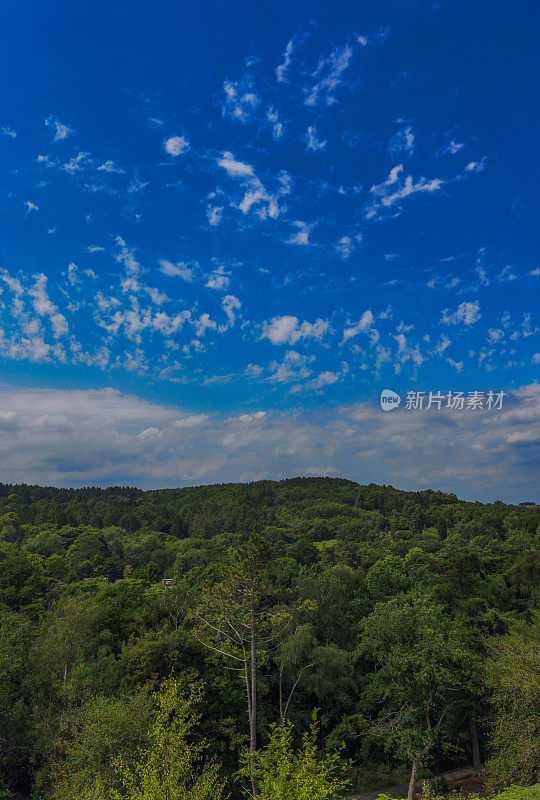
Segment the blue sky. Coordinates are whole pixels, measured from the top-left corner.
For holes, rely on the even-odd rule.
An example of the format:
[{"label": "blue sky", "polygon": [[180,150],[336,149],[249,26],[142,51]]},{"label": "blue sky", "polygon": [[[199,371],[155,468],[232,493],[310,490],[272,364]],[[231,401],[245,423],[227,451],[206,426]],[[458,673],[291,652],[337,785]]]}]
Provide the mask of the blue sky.
[{"label": "blue sky", "polygon": [[[402,466],[399,442],[383,458],[376,442],[364,441],[368,459],[336,447],[333,426],[365,409],[380,425],[379,390],[505,390],[513,419],[500,414],[498,433],[483,460],[503,459],[501,475],[512,476],[515,498],[533,486],[538,467],[534,428],[540,348],[535,312],[538,305],[538,8],[521,2],[248,3],[96,2],[22,4],[6,1],[0,10],[3,79],[0,109],[0,363],[6,430],[17,431],[38,425],[43,467],[37,471],[23,459],[0,477],[67,483],[126,481],[157,485],[302,474],[343,474],[360,479],[458,489],[461,479],[457,452],[455,473],[436,470],[437,436],[425,457],[425,469]],[[112,444],[103,456],[64,464],[67,442],[52,445],[39,413],[16,422],[25,397],[33,408],[41,397],[51,415],[65,416],[75,393],[90,415],[72,422],[75,430],[106,412],[89,411],[112,391],[118,403],[106,438],[139,436],[148,448],[132,458],[160,460],[171,437],[166,427],[144,424],[146,416],[199,420],[188,427],[202,431],[209,420],[224,427],[208,437],[217,443],[211,467],[204,467],[179,439],[165,475],[123,466],[126,454]],[[315,451],[268,443],[260,431],[269,425],[283,431],[293,418],[310,428]],[[229,454],[227,419],[255,426],[261,437],[240,437],[239,466]],[[423,426],[442,425],[419,416],[411,430],[402,409],[397,413],[413,448]],[[488,497],[501,492],[497,478],[478,478],[471,491]],[[118,413],[123,403],[136,420],[132,430]],[[209,442],[202,438],[193,442],[195,453]],[[480,465],[469,453],[466,460],[472,470]]]}]

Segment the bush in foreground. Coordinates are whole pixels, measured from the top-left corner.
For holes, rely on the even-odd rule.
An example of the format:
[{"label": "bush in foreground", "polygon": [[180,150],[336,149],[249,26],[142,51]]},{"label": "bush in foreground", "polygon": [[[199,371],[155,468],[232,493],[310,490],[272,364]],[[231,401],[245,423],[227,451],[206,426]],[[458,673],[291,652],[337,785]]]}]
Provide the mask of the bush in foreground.
[{"label": "bush in foreground", "polygon": [[[338,753],[327,755],[319,754],[316,743],[318,732],[318,726],[314,715],[313,723],[309,731],[303,736],[301,748],[295,751],[293,743],[293,726],[289,723],[273,726],[269,742],[267,746],[246,759],[240,774],[250,778],[254,777],[258,793],[258,800],[325,800],[339,797],[348,784],[344,777],[344,772],[348,765],[343,762]],[[248,791],[247,796],[252,796]]]}]

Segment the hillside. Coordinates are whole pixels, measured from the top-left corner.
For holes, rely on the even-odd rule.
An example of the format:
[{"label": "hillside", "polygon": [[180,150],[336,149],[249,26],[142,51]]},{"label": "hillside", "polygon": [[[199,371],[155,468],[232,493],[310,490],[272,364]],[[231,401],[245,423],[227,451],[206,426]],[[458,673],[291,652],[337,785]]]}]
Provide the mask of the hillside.
[{"label": "hillside", "polygon": [[[154,712],[152,693],[170,676],[181,682],[203,681],[205,698],[200,728],[226,777],[238,769],[238,754],[244,745],[266,744],[271,723],[289,720],[298,732],[307,730],[313,709],[319,709],[318,743],[328,748],[343,743],[343,756],[354,760],[349,777],[353,789],[403,782],[412,770],[417,778],[487,759],[493,784],[530,783],[537,777],[539,740],[538,656],[539,514],[535,509],[462,502],[454,495],[431,491],[409,492],[340,479],[299,479],[152,491],[117,487],[74,490],[0,484],[0,687],[4,701],[0,709],[0,796],[19,798],[81,798],[96,778],[109,780],[112,756],[120,753],[129,761],[147,741]],[[258,703],[247,708],[242,663]],[[244,625],[253,611],[253,633]],[[236,639],[230,631],[249,631]]]}]

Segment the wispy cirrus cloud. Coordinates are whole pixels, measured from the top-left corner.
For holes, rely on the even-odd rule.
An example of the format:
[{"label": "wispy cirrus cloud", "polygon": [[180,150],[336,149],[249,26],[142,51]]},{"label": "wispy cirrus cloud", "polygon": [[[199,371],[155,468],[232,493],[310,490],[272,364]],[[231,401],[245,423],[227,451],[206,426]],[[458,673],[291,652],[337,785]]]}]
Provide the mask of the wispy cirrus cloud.
[{"label": "wispy cirrus cloud", "polygon": [[282,61],[275,70],[275,74],[278,82],[285,82],[287,79],[287,72],[291,64],[294,50],[294,42],[292,38],[287,44],[284,52]]},{"label": "wispy cirrus cloud", "polygon": [[252,212],[261,219],[276,219],[283,210],[282,199],[291,192],[291,179],[289,174],[283,170],[279,173],[274,181],[278,186],[273,190],[268,190],[256,174],[254,169],[250,164],[236,159],[231,152],[225,151],[217,164],[224,169],[230,177],[240,180],[243,190],[242,197],[230,203],[245,215]]},{"label": "wispy cirrus cloud", "polygon": [[389,141],[387,149],[391,156],[396,157],[402,156],[409,157],[413,155],[415,151],[415,132],[411,124],[408,124],[402,120],[398,120],[399,126]]},{"label": "wispy cirrus cloud", "polygon": [[272,130],[273,139],[277,140],[281,139],[284,134],[285,130],[285,125],[279,118],[277,110],[272,106],[267,109],[266,116],[267,121],[270,125]]},{"label": "wispy cirrus cloud", "polygon": [[317,66],[310,76],[315,80],[312,86],[304,90],[305,97],[304,104],[308,107],[314,108],[319,105],[333,106],[338,102],[336,95],[338,90],[346,85],[345,74],[351,65],[355,51],[359,48],[363,48],[372,44],[382,44],[386,39],[389,29],[381,28],[376,34],[351,37],[349,41],[341,46],[334,47],[328,55],[320,58]]},{"label": "wispy cirrus cloud", "polygon": [[306,142],[306,149],[314,152],[324,150],[328,141],[318,138],[316,127],[313,125],[308,126],[305,138]]},{"label": "wispy cirrus cloud", "polygon": [[335,95],[337,90],[343,83],[343,76],[351,62],[354,50],[352,44],[346,44],[341,47],[334,48],[327,57],[321,59],[317,67],[311,75],[316,80],[312,87],[306,90],[305,105],[314,108],[319,102],[331,106],[337,102]]},{"label": "wispy cirrus cloud", "polygon": [[252,80],[246,75],[241,81],[234,81],[226,80],[223,84],[223,89],[225,96],[225,100],[223,104],[223,113],[231,118],[240,122],[246,122],[257,108],[261,101],[254,87]]},{"label": "wispy cirrus cloud", "polygon": [[386,180],[380,184],[376,184],[371,187],[370,192],[373,198],[367,205],[365,215],[368,220],[375,219],[384,214],[395,206],[400,210],[399,203],[406,198],[419,193],[430,193],[437,192],[444,184],[446,180],[439,178],[428,179],[421,177],[415,182],[411,175],[405,175],[403,163],[392,168]]}]

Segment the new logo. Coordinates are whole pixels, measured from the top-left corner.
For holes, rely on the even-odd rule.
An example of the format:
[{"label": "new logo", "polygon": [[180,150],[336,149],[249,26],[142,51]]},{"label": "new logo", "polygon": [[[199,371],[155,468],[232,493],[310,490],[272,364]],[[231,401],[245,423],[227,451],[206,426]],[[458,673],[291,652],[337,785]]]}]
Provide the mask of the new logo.
[{"label": "new logo", "polygon": [[397,408],[401,402],[401,398],[398,394],[391,390],[386,389],[381,392],[380,401],[381,407],[383,411],[390,411]]}]

